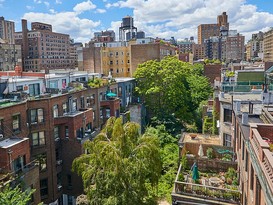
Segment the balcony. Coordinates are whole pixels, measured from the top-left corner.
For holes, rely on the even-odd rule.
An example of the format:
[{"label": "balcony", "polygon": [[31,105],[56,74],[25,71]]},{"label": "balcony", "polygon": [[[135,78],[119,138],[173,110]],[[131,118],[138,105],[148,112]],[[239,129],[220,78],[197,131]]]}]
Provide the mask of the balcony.
[{"label": "balcony", "polygon": [[[201,180],[204,181],[200,184],[191,181],[188,175],[183,175],[185,174],[182,170],[182,165],[180,165],[176,178],[174,186],[174,189],[172,193],[173,204],[194,204],[192,203],[199,204],[204,204],[204,203],[213,205],[220,204],[225,205],[236,204],[240,204],[240,200],[241,194],[235,186],[226,186],[231,188],[224,188],[216,185],[216,181],[211,181],[216,177],[211,177],[210,184],[202,183],[207,180],[203,179]],[[218,181],[222,181],[219,178]]]}]

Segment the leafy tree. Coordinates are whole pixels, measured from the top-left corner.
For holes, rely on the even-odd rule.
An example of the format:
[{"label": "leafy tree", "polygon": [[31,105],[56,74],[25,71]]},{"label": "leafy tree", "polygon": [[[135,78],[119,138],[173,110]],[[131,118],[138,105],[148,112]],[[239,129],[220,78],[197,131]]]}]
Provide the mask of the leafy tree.
[{"label": "leafy tree", "polygon": [[155,127],[149,127],[146,129],[146,133],[157,136],[160,142],[160,148],[161,146],[160,152],[162,163],[163,161],[162,167],[161,176],[159,180],[158,191],[158,197],[162,199],[166,199],[170,202],[171,201],[171,197],[170,193],[172,192],[174,182],[178,167],[178,148],[177,143],[178,139],[169,134],[166,129],[164,125],[159,125],[154,128]]},{"label": "leafy tree", "polygon": [[159,145],[157,137],[150,133],[146,133],[140,137],[139,132],[139,125],[135,123],[129,122],[123,125],[120,118],[115,118],[111,117],[107,122],[105,127],[99,135],[92,141],[86,142],[85,147],[87,153],[74,160],[72,167],[78,174],[82,176],[86,193],[91,205],[115,205],[156,204],[156,194],[157,186],[161,171],[161,163]]},{"label": "leafy tree", "polygon": [[0,190],[0,204],[7,205],[27,205],[31,198],[31,195],[36,191],[34,190],[30,190],[22,191],[20,187],[18,186],[17,186],[14,188],[10,187],[9,184],[5,186],[4,187],[4,188]]},{"label": "leafy tree", "polygon": [[200,65],[192,65],[188,63],[180,61],[177,58],[168,56],[161,60],[162,61],[151,60],[139,65],[133,76],[136,78],[137,84],[136,90],[144,101],[149,115],[149,119],[156,116],[158,120],[164,121],[165,117],[173,116],[181,122],[193,122],[194,118],[194,112],[202,100],[207,100],[212,92],[212,89],[208,80],[202,74],[202,70]]}]

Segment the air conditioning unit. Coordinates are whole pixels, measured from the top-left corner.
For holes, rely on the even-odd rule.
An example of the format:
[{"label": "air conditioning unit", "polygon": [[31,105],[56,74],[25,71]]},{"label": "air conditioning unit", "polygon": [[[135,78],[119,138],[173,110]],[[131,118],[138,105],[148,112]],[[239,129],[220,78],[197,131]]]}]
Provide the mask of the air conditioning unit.
[{"label": "air conditioning unit", "polygon": [[58,190],[59,192],[62,188],[62,185],[58,185]]},{"label": "air conditioning unit", "polygon": [[4,138],[3,134],[0,134],[0,139],[3,139]]},{"label": "air conditioning unit", "polygon": [[57,165],[61,165],[62,164],[62,160],[57,160],[56,163]]}]

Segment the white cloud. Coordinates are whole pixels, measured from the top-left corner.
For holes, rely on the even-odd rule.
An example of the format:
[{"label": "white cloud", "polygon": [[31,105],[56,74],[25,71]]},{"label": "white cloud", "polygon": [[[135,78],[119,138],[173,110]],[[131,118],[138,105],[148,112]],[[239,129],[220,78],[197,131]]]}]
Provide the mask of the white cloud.
[{"label": "white cloud", "polygon": [[29,10],[33,10],[35,8],[32,6],[27,5],[26,8]]},{"label": "white cloud", "polygon": [[58,4],[62,4],[62,1],[60,0],[56,0],[55,3]]},{"label": "white cloud", "polygon": [[226,11],[229,16],[230,29],[235,29],[239,32],[246,35],[246,39],[248,39],[249,34],[263,30],[273,24],[273,14],[266,12],[259,12],[256,6],[246,3],[246,0],[230,0],[226,1],[218,0],[192,0],[188,1],[174,0],[163,1],[153,0],[125,0],[112,3],[108,3],[104,6],[107,8],[115,7],[122,8],[129,8],[133,10],[133,14],[135,25],[140,29],[145,31],[148,35],[169,38],[173,36],[176,38],[184,38],[192,36],[197,36],[197,27],[199,24],[212,23],[217,23],[217,16]]},{"label": "white cloud", "polygon": [[41,4],[43,2],[40,0],[34,0],[34,3]]},{"label": "white cloud", "polygon": [[37,13],[31,12],[24,14],[23,19],[26,19],[31,22],[36,22],[34,21],[42,22],[50,24],[52,24],[54,30],[52,31],[71,35],[70,36],[70,37],[75,39],[75,41],[86,42],[90,40],[93,35],[95,29],[100,25],[100,21],[94,21],[87,19],[80,18],[76,12],[64,12],[56,13],[54,10],[54,13]]},{"label": "white cloud", "polygon": [[88,11],[96,8],[96,5],[94,4],[89,0],[88,1],[82,2],[76,5],[73,9],[75,12],[79,13],[83,13],[84,11]]},{"label": "white cloud", "polygon": [[50,4],[50,3],[46,1],[42,2],[46,5],[45,6],[49,8]]},{"label": "white cloud", "polygon": [[96,9],[96,13],[106,13],[106,10],[104,9]]}]

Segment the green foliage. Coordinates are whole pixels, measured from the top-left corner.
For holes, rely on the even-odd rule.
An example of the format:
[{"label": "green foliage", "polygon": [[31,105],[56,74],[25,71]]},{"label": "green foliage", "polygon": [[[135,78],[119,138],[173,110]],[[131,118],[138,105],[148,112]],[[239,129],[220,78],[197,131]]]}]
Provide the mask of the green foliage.
[{"label": "green foliage", "polygon": [[164,125],[159,125],[155,127],[157,128],[149,127],[146,129],[146,133],[153,135],[158,137],[160,144],[160,152],[162,163],[163,161],[162,167],[161,176],[159,180],[157,196],[161,199],[167,199],[170,203],[171,199],[171,194],[178,167],[177,168],[178,162],[178,148],[177,144],[178,138],[174,137],[167,132],[167,130]]},{"label": "green foliage", "polygon": [[91,88],[96,88],[104,86],[103,85],[103,80],[101,78],[97,78],[97,77],[93,79],[89,79],[88,82],[88,86],[93,87]]},{"label": "green foliage", "polygon": [[226,77],[234,77],[235,75],[236,74],[232,71],[226,71],[225,74]]},{"label": "green foliage", "polygon": [[210,117],[206,116],[204,117],[203,128],[203,133],[206,134],[212,134],[213,130],[213,119]]},{"label": "green foliage", "polygon": [[221,61],[218,59],[205,59],[204,62],[206,64],[221,64]]},{"label": "green foliage", "polygon": [[180,61],[175,57],[168,56],[161,60],[162,61],[151,60],[139,65],[134,75],[136,79],[137,83],[136,91],[144,101],[150,118],[155,117],[160,121],[169,121],[170,115],[179,121],[182,126],[182,122],[193,122],[194,118],[194,112],[199,105],[200,102],[208,99],[212,92],[212,89],[207,78],[202,75],[203,71],[201,65],[192,65],[188,63]]},{"label": "green foliage", "polygon": [[146,133],[142,136],[139,135],[139,125],[135,123],[131,122],[122,125],[121,119],[111,117],[107,122],[105,127],[102,131],[93,141],[89,141],[85,143],[85,148],[89,154],[85,154],[74,160],[72,167],[74,171],[81,175],[84,183],[84,187],[91,205],[97,205],[101,204],[112,205],[126,204],[130,205],[141,204],[156,204],[156,193],[158,181],[159,180],[162,166],[159,147],[159,141],[157,137],[150,133]]},{"label": "green foliage", "polygon": [[224,154],[224,156],[222,158],[223,161],[231,161],[232,159],[232,155],[230,154]]},{"label": "green foliage", "polygon": [[212,159],[214,157],[213,153],[213,149],[212,148],[208,148],[206,152],[208,159]]},{"label": "green foliage", "polygon": [[237,174],[235,169],[230,167],[229,169],[228,167],[228,171],[225,173],[225,177],[228,178],[232,179],[230,180],[235,180],[233,179],[237,178]]},{"label": "green foliage", "polygon": [[181,163],[182,171],[184,171],[188,169],[188,163],[187,159],[186,154],[183,154],[181,158]]},{"label": "green foliage", "polygon": [[20,187],[18,186],[17,186],[14,188],[12,188],[8,185],[7,185],[1,190],[0,195],[0,204],[7,205],[27,205],[31,198],[31,195],[36,191],[34,190],[30,190],[22,191]]}]

